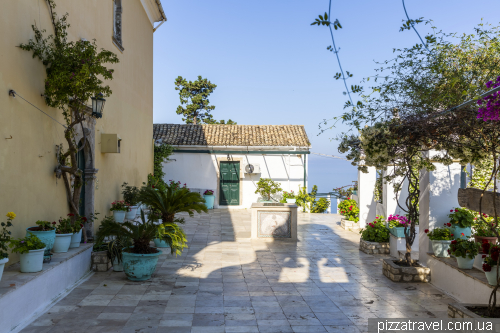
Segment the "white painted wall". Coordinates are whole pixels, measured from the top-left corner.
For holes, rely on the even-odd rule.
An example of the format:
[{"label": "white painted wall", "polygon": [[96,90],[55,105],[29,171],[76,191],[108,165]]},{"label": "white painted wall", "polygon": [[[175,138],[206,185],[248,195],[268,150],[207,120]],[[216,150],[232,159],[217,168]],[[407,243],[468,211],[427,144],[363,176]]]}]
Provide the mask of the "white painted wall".
[{"label": "white painted wall", "polygon": [[[304,155],[273,155],[250,154],[246,155],[230,155],[235,160],[241,158],[240,167],[243,171],[245,166],[248,162],[252,164],[260,164],[261,174],[251,174],[240,173],[240,187],[242,188],[239,206],[224,206],[224,207],[237,209],[250,208],[252,203],[259,199],[259,195],[254,193],[256,189],[256,185],[260,178],[270,178],[277,182],[281,183],[281,188],[285,191],[293,190],[296,194],[300,188],[304,183]],[[170,180],[181,181],[182,184],[186,183],[188,188],[210,189],[215,191],[216,197],[219,190],[217,182],[217,177],[219,170],[217,163],[217,158],[224,158],[228,155],[220,154],[180,153],[175,153],[169,158],[176,160],[168,163],[164,163],[163,168],[166,183]],[[308,161],[306,161],[306,176],[308,172]],[[219,204],[216,199],[215,208],[219,208]]]},{"label": "white painted wall", "polygon": [[[407,214],[398,206],[398,201],[402,207],[405,207],[405,201],[408,195],[408,189],[407,191],[408,181],[406,180],[403,182],[402,189],[398,194],[394,190],[393,184],[396,183],[401,182],[402,177],[398,177],[389,183],[383,182],[383,201],[384,213],[386,218],[390,215],[403,215]],[[388,170],[384,170],[383,175],[384,177],[393,174],[389,167]]]},{"label": "white painted wall", "polygon": [[377,204],[374,199],[374,192],[376,180],[376,167],[368,167],[368,173],[364,173],[358,170],[358,203],[360,211],[359,214],[359,227],[363,229],[366,225],[374,220],[376,216],[376,212]]},{"label": "white painted wall", "polygon": [[[419,259],[422,264],[429,266],[429,257],[427,253],[432,251],[431,244],[425,232],[426,229],[432,230],[435,227],[440,227],[448,221],[449,210],[455,207],[459,207],[457,195],[460,184],[461,166],[457,163],[447,166],[435,162],[436,170],[431,172],[425,170],[421,171],[420,186],[420,194],[419,217],[420,226],[419,235]],[[428,152],[430,159],[437,154],[435,151]]]}]

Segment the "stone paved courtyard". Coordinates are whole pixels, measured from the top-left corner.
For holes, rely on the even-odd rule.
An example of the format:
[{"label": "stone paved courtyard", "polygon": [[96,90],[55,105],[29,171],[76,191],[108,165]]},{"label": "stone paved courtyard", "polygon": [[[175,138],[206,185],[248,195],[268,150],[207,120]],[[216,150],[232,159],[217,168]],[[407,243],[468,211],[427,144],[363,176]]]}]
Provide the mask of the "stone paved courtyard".
[{"label": "stone paved courtyard", "polygon": [[382,275],[382,255],[368,255],[359,251],[359,235],[340,228],[340,216],[332,214],[299,214],[298,220],[299,239],[297,243],[282,241],[254,241],[250,239],[250,210],[214,210],[209,213],[186,219],[185,230],[188,236],[189,246],[180,257],[162,255],[152,280],[147,282],[133,282],[126,279],[123,272],[96,273],[21,332],[149,332],[153,333],[228,332],[366,332],[368,318],[447,318],[447,303],[453,300],[428,284],[408,283],[394,284]]}]

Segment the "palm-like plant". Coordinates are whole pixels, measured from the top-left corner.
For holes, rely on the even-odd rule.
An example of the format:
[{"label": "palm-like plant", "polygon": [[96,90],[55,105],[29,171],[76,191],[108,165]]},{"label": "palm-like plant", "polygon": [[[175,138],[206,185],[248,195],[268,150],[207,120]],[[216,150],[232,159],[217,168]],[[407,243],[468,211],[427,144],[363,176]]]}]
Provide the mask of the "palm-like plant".
[{"label": "palm-like plant", "polygon": [[105,238],[114,236],[123,239],[131,239],[134,245],[128,251],[133,253],[140,254],[156,253],[159,251],[155,248],[150,246],[151,241],[155,238],[159,238],[169,244],[172,253],[180,254],[186,243],[186,238],[182,229],[176,224],[172,222],[165,222],[160,226],[165,230],[161,233],[158,233],[159,226],[150,220],[146,220],[143,212],[141,210],[141,220],[138,222],[127,221],[123,223],[119,223],[112,219],[104,219],[97,233],[97,237],[96,241],[98,244],[104,241]]},{"label": "palm-like plant", "polygon": [[163,222],[174,222],[183,223],[183,220],[175,220],[175,213],[186,212],[192,217],[196,211],[199,215],[202,211],[206,213],[208,212],[205,201],[199,193],[191,192],[186,188],[174,189],[170,186],[167,186],[166,189],[157,189],[150,187],[143,187],[139,195],[139,201],[155,210],[159,211]]}]

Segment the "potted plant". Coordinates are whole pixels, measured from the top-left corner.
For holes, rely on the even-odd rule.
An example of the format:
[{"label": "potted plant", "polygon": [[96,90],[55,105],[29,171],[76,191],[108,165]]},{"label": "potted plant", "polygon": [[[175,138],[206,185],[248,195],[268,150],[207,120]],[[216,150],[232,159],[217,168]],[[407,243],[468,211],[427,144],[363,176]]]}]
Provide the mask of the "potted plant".
[{"label": "potted plant", "polygon": [[214,207],[215,196],[214,195],[214,191],[210,190],[206,190],[203,195],[203,199],[204,198],[206,203],[207,209],[213,209]]},{"label": "potted plant", "polygon": [[452,255],[456,257],[459,268],[464,269],[472,269],[475,258],[479,252],[479,248],[480,244],[466,239],[458,239],[451,241],[450,247],[448,251]]},{"label": "potted plant", "polygon": [[26,237],[30,234],[37,236],[41,241],[45,243],[46,247],[44,256],[49,257],[55,241],[56,236],[55,231],[56,233],[56,229],[51,222],[47,221],[40,220],[35,223],[38,226],[26,228]]},{"label": "potted plant", "polygon": [[257,188],[255,192],[256,194],[260,194],[262,198],[261,202],[273,202],[271,197],[272,195],[282,191],[281,184],[273,181],[272,179],[268,178],[260,178],[260,179],[257,184]]},{"label": "potted plant", "polygon": [[11,231],[6,229],[13,225],[12,222],[16,215],[13,211],[6,214],[7,218],[7,222],[1,222],[0,225],[2,228],[0,231],[0,282],[2,277],[5,265],[9,260],[8,258],[7,245],[10,241],[11,237]]},{"label": "potted plant", "polygon": [[[410,228],[410,224],[407,218],[407,217],[399,215],[398,214],[394,215],[391,214],[387,219],[388,224],[387,225],[390,231],[390,233],[397,237],[401,238],[405,237],[405,229]],[[418,226],[415,226],[416,231],[415,229],[416,234],[418,234],[419,230]]]},{"label": "potted plant", "polygon": [[292,189],[290,192],[284,191],[283,192],[282,200],[279,202],[286,203],[296,203],[296,198],[294,193]]},{"label": "potted plant", "polygon": [[158,225],[156,237],[154,239],[155,246],[158,248],[169,248],[170,244],[164,240],[164,234],[168,234],[168,238],[169,236],[175,244],[185,245],[187,241],[185,234],[182,228],[181,228],[176,224],[182,224],[185,222],[183,218],[179,219],[175,219],[174,222],[176,223],[171,223],[167,225],[162,224]]},{"label": "potted plant", "polygon": [[384,218],[378,215],[375,220],[369,224],[366,228],[360,230],[361,238],[368,242],[385,243],[389,242],[389,231],[386,227],[384,222]]},{"label": "potted plant", "polygon": [[[122,249],[122,255],[123,269],[128,279],[134,281],[141,281],[148,280],[156,269],[158,258],[161,253],[158,249],[150,246],[150,242],[157,236],[157,226],[150,220],[145,220],[143,211],[141,212],[140,221],[133,223],[129,221],[119,223],[111,219],[105,219],[97,233],[97,243],[101,243],[107,237],[119,237],[123,239],[131,239],[132,246]],[[159,236],[170,245],[171,253],[180,253],[185,245],[175,242],[167,232]],[[165,226],[173,225],[174,223],[163,222]]]},{"label": "potted plant", "polygon": [[[71,218],[75,215],[73,214],[68,214],[68,217],[64,219],[59,219],[59,223],[56,228],[56,236],[54,244],[53,249],[52,249],[54,253],[63,253],[68,252],[71,243],[71,239],[73,235],[73,227],[71,222]],[[53,222],[54,226],[57,222]]]},{"label": "potted plant", "polygon": [[112,240],[108,244],[107,253],[109,258],[112,263],[113,267],[113,271],[118,272],[123,272],[123,257],[122,253],[123,249],[129,248],[131,245],[130,239],[121,236],[117,236]]},{"label": "potted plant", "polygon": [[448,249],[449,249],[452,240],[454,235],[450,231],[450,229],[445,227],[441,228],[438,227],[431,231],[426,228],[425,232],[431,241],[434,254],[438,257],[449,257]]},{"label": "potted plant", "polygon": [[474,230],[473,234],[476,242],[482,244],[484,239],[493,245],[497,243],[498,239],[495,234],[494,230],[495,226],[494,219],[493,217],[488,217],[488,215],[483,213],[483,218],[475,218]]},{"label": "potted plant", "polygon": [[125,217],[127,220],[131,220],[135,219],[137,212],[139,200],[138,199],[139,193],[140,191],[138,187],[128,185],[128,183],[124,182],[121,186],[123,190],[122,189],[122,193],[124,200],[124,201],[129,207]]},{"label": "potted plant", "polygon": [[348,197],[348,198],[340,202],[338,206],[339,212],[348,220],[357,223],[359,220],[358,213],[359,215],[359,209],[356,201]]},{"label": "potted plant", "polygon": [[456,239],[468,239],[471,235],[471,228],[474,223],[474,215],[471,211],[466,208],[455,208],[451,210],[449,215],[450,221],[452,230],[451,231],[455,236]]},{"label": "potted plant", "polygon": [[493,245],[487,241],[485,239],[482,244],[482,249],[484,254],[482,256],[484,260],[482,267],[487,279],[489,284],[493,286],[497,286],[498,274],[498,266],[497,264],[500,253],[500,245]]},{"label": "potted plant", "polygon": [[43,266],[43,261],[44,253],[46,245],[36,235],[30,234],[25,237],[26,238],[15,240],[10,241],[9,247],[12,248],[12,252],[20,254],[20,268],[21,272],[26,273],[31,273],[41,271]]},{"label": "potted plant", "polygon": [[[85,223],[87,222],[87,218],[84,216],[78,216],[72,224],[72,229],[73,233],[71,238],[70,247],[71,248],[76,248],[80,247],[82,236],[82,232],[84,224]],[[72,217],[75,215],[73,214],[69,214],[67,215]]]},{"label": "potted plant", "polygon": [[111,211],[113,212],[113,216],[116,222],[120,223],[124,222],[126,215],[127,212],[129,208],[128,204],[123,201],[114,201],[116,202],[112,202],[110,210]]}]

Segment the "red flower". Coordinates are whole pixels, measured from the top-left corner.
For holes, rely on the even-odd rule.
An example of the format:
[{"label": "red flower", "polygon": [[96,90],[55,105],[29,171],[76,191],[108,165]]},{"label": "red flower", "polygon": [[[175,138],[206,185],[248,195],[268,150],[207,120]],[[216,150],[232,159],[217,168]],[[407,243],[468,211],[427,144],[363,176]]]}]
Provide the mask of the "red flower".
[{"label": "red flower", "polygon": [[55,221],[51,223],[54,225],[57,223]]},{"label": "red flower", "polygon": [[372,225],[370,226],[373,228],[376,226]]},{"label": "red flower", "polygon": [[489,264],[485,263],[484,262],[482,266],[483,270],[483,271],[488,272],[492,271],[491,270],[491,266]]},{"label": "red flower", "polygon": [[461,233],[461,236],[465,236],[465,234],[463,233]]},{"label": "red flower", "polygon": [[68,214],[66,215],[72,217],[75,216],[74,214],[70,213],[71,214]]},{"label": "red flower", "polygon": [[80,224],[80,227],[83,228],[83,224]]},{"label": "red flower", "polygon": [[447,223],[444,223],[444,226],[447,226]]},{"label": "red flower", "polygon": [[483,259],[487,257],[486,253],[485,255],[484,253],[482,256]]},{"label": "red flower", "polygon": [[349,196],[347,199],[348,200],[350,200]]},{"label": "red flower", "polygon": [[451,234],[451,236],[454,236],[454,234]]},{"label": "red flower", "polygon": [[455,212],[458,212],[460,210],[456,209],[455,208]]},{"label": "red flower", "polygon": [[428,233],[429,231],[429,229],[425,229],[425,231],[423,232]]},{"label": "red flower", "polygon": [[445,224],[449,227],[451,227],[451,223],[449,223]]},{"label": "red flower", "polygon": [[82,217],[82,220],[85,222],[87,222],[87,218],[85,217],[86,216]]},{"label": "red flower", "polygon": [[453,210],[450,210],[450,212],[453,212]]},{"label": "red flower", "polygon": [[379,219],[378,215],[376,218],[377,219]]},{"label": "red flower", "polygon": [[154,184],[153,186],[152,184],[152,188],[155,188]]},{"label": "red flower", "polygon": [[457,242],[458,241],[454,240],[450,243],[452,244],[456,244]]}]

